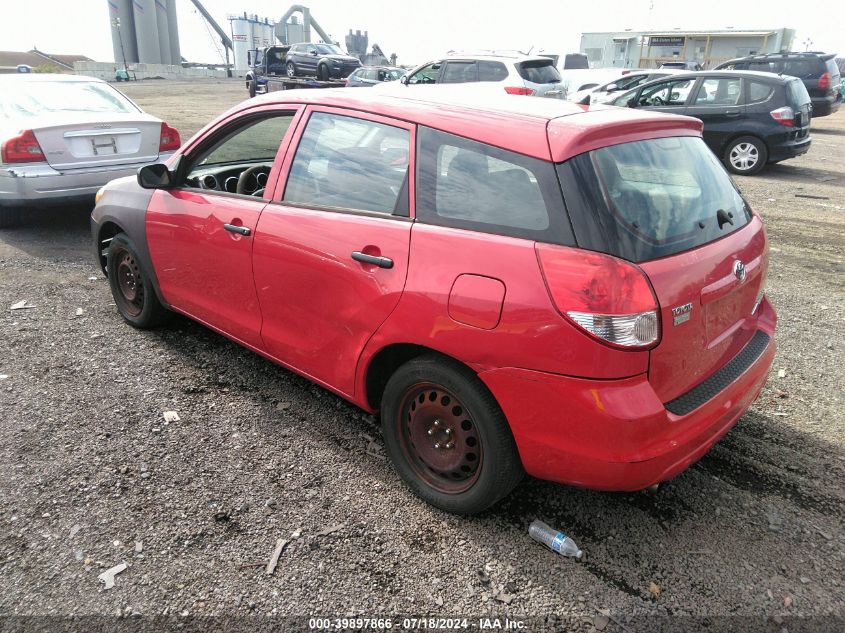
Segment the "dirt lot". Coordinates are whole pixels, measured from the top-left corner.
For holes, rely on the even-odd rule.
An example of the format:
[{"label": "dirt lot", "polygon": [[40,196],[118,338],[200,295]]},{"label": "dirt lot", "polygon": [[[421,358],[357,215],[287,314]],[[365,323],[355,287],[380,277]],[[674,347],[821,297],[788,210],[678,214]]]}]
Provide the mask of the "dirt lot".
[{"label": "dirt lot", "polygon": [[[732,432],[696,465],[655,495],[598,493],[527,480],[501,506],[475,519],[456,518],[432,509],[410,495],[381,456],[381,439],[375,421],[336,397],[185,319],[154,332],[133,331],[119,317],[92,257],[86,208],[35,213],[20,229],[0,231],[0,475],[0,614],[167,616],[187,619],[226,614],[256,625],[259,615],[395,615],[557,617],[576,630],[654,629],[654,616],[698,616],[678,621],[688,630],[707,622],[736,630],[801,628],[794,615],[813,616],[811,630],[841,630],[845,613],[845,402],[845,112],[813,122],[813,146],[809,154],[738,182],[751,204],[765,216],[772,249],[768,290],[780,314],[777,360],[762,396]],[[161,81],[127,86],[126,91],[142,105],[188,135],[246,94],[240,82],[180,85]],[[526,526],[536,517],[569,532],[587,554],[584,563],[558,557],[529,539]],[[290,540],[272,577],[253,563],[265,563],[279,538]],[[106,591],[96,575],[124,560],[129,566]],[[9,305],[27,298],[35,309],[9,312]],[[175,409],[182,419],[165,425],[161,412]]]}]

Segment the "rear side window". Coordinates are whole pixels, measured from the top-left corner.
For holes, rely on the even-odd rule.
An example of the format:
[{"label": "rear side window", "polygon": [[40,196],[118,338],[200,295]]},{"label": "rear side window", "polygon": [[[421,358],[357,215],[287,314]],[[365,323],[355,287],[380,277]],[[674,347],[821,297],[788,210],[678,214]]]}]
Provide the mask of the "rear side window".
[{"label": "rear side window", "polygon": [[557,83],[561,81],[561,77],[552,60],[537,60],[521,62],[516,64],[517,71],[522,78],[527,81],[540,84]]},{"label": "rear side window", "polygon": [[749,81],[749,103],[757,103],[765,101],[769,99],[774,91],[774,87],[770,84],[757,81]]},{"label": "rear side window", "polygon": [[477,81],[477,67],[475,62],[466,62],[448,61],[441,79],[441,83],[467,83]]},{"label": "rear side window", "polygon": [[553,164],[431,129],[419,127],[419,137],[416,214],[419,220],[427,223],[549,242],[571,244],[571,234],[567,225],[560,191]]},{"label": "rear side window", "polygon": [[703,81],[700,86],[694,102],[695,106],[711,106],[738,105],[741,101],[741,80],[738,78],[710,78]]},{"label": "rear side window", "polygon": [[783,74],[797,77],[801,79],[811,79],[822,74],[821,64],[817,58],[802,58],[798,59],[788,59],[783,62],[783,67],[781,71]]},{"label": "rear side window", "polygon": [[478,82],[492,81],[492,82],[505,80],[508,76],[508,71],[504,64],[500,62],[486,60],[478,61]]},{"label": "rear side window", "polygon": [[729,234],[747,224],[751,217],[746,205],[720,162],[699,137],[673,137],[626,143],[603,148],[577,156],[558,167],[567,206],[579,246],[592,250],[608,253],[635,262],[640,262],[670,255],[697,247]]},{"label": "rear side window", "polygon": [[830,73],[834,81],[841,76],[840,71],[835,59],[831,58],[825,62],[825,70]]},{"label": "rear side window", "polygon": [[403,214],[407,208],[407,189],[405,184],[410,148],[410,136],[408,130],[361,119],[318,112],[311,115],[296,152],[283,198],[285,202],[311,206]]},{"label": "rear side window", "polygon": [[[774,62],[764,61],[753,61],[748,63],[747,69],[751,71],[766,72],[777,72]],[[737,69],[744,69],[744,65],[737,64]]]}]

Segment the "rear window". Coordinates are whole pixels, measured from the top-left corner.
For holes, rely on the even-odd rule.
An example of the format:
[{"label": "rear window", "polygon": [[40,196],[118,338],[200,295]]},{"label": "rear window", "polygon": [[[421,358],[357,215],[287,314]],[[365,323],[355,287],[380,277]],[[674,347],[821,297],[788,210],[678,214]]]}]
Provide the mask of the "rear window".
[{"label": "rear window", "polygon": [[553,60],[538,60],[521,62],[516,64],[517,71],[524,80],[534,83],[540,84],[557,83],[561,81],[561,77],[557,69],[555,68]]},{"label": "rear window", "polygon": [[120,93],[105,83],[83,82],[72,81],[64,82],[20,82],[12,89],[0,90],[0,118],[25,118],[60,112],[93,113],[136,113],[140,111]]},{"label": "rear window", "polygon": [[797,80],[787,81],[786,87],[787,95],[787,99],[790,106],[796,109],[812,101],[803,81]]},{"label": "rear window", "polygon": [[692,249],[725,236],[747,224],[751,217],[749,210],[721,163],[699,137],[670,137],[615,145],[579,155],[558,166],[565,199],[577,241],[580,247],[611,254],[634,262],[647,261]]}]

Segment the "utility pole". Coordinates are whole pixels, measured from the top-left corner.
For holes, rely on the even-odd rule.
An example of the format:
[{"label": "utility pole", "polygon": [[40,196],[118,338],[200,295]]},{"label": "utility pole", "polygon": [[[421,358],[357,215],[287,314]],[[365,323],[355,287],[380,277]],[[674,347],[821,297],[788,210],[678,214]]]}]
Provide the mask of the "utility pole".
[{"label": "utility pole", "polygon": [[128,68],[127,66],[124,47],[122,37],[121,26],[119,17],[115,17],[112,21],[112,25],[118,30],[119,40],[121,52],[123,63],[123,67],[124,71],[128,72]]}]

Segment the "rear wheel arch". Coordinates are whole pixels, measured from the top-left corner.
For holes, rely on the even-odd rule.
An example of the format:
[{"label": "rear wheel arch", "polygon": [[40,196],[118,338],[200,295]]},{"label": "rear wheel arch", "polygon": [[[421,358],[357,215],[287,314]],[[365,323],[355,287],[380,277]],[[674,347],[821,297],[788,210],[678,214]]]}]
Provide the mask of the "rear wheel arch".
[{"label": "rear wheel arch", "polygon": [[393,343],[379,350],[370,360],[366,368],[365,381],[365,396],[367,404],[375,411],[379,410],[383,393],[389,379],[402,365],[417,357],[435,355],[440,357],[447,362],[456,363],[476,373],[472,368],[452,356],[422,345],[407,343]]}]

